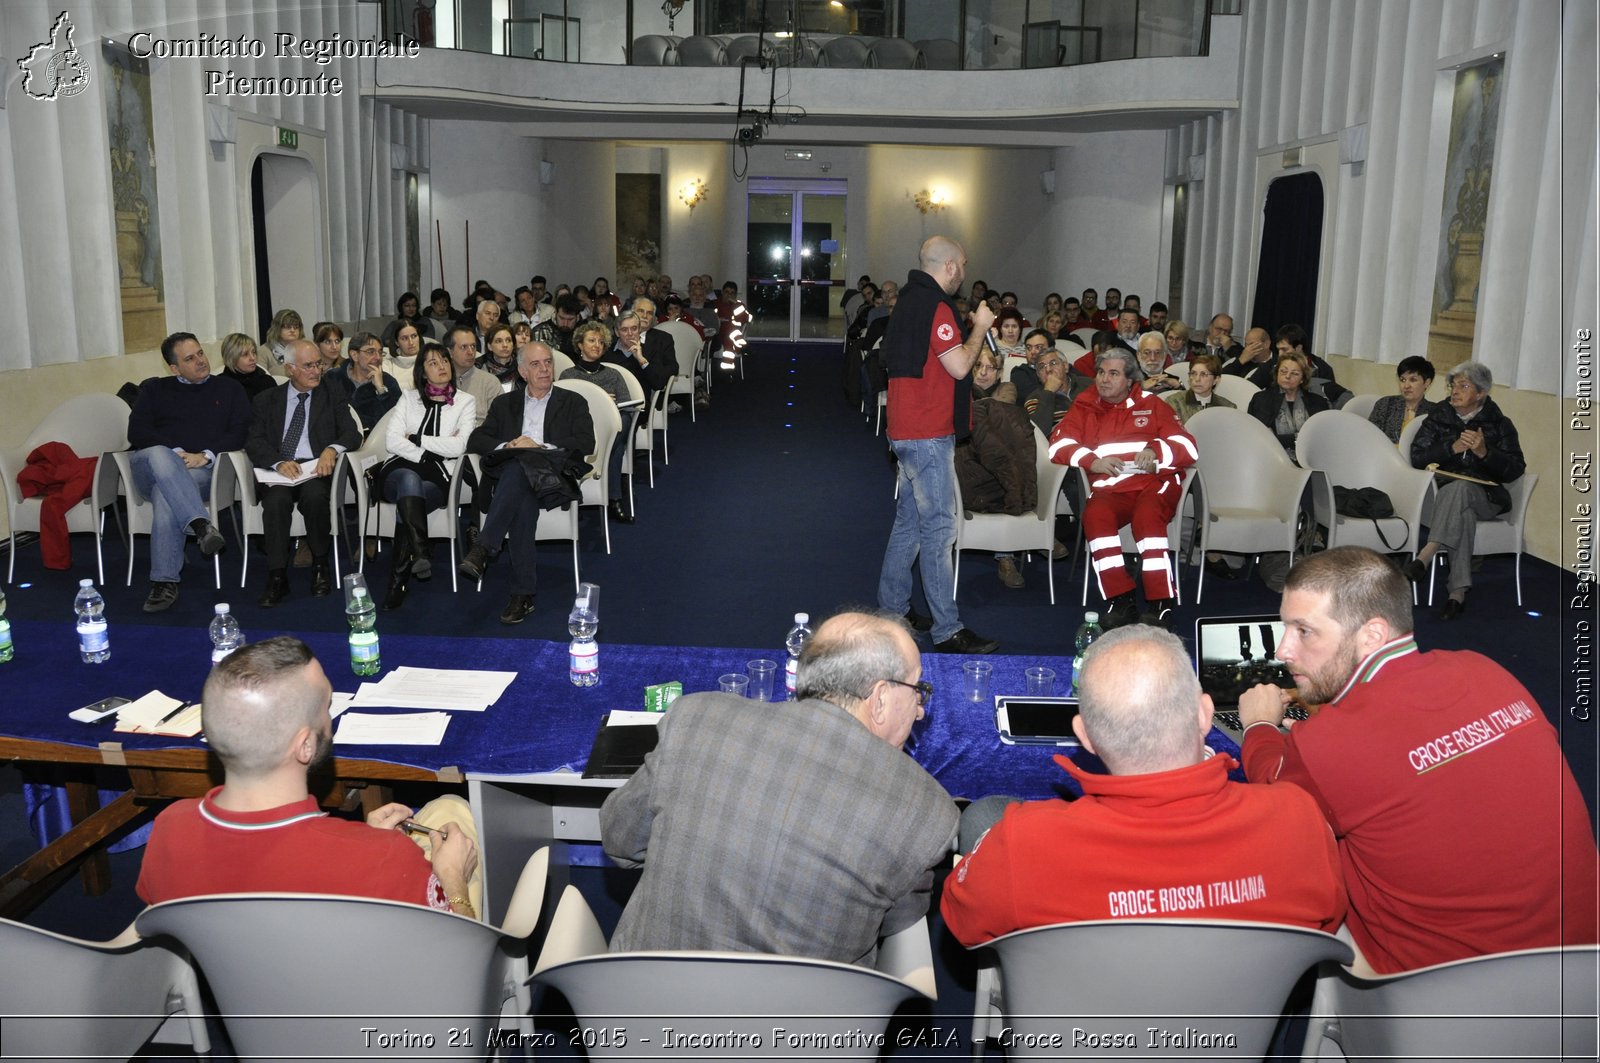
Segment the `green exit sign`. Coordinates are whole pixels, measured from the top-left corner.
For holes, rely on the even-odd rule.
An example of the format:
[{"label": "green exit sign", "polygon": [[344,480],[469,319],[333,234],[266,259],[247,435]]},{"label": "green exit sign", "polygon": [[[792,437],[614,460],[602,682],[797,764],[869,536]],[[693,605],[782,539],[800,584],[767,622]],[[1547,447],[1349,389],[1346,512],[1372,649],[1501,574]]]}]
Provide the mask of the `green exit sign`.
[{"label": "green exit sign", "polygon": [[293,149],[298,149],[298,135],[297,131],[280,127],[277,131],[277,140],[278,146]]}]

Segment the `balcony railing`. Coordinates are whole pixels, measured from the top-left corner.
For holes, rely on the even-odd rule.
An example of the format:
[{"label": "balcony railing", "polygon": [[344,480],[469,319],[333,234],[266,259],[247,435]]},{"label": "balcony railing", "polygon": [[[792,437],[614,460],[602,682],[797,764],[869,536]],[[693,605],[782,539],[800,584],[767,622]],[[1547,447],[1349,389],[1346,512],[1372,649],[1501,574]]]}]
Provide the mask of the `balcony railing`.
[{"label": "balcony railing", "polygon": [[617,65],[724,66],[763,60],[785,66],[968,70],[993,70],[1070,66],[1134,58],[1208,55],[1210,13],[1238,13],[1235,0],[766,0],[382,0],[385,37],[417,40],[421,45],[551,61]]}]

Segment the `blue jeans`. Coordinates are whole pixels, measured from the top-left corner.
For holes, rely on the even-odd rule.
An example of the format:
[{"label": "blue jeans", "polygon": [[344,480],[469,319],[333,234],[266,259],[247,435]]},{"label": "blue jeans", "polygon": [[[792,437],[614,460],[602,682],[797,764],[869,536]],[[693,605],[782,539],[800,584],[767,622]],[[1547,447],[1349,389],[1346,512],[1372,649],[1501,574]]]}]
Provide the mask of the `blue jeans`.
[{"label": "blue jeans", "polygon": [[208,516],[205,499],[209,494],[214,464],[199,469],[188,469],[179,455],[167,446],[153,446],[138,450],[132,455],[130,464],[135,485],[150,501],[153,508],[150,577],[152,581],[179,582],[184,561],[185,536],[188,527],[194,520]]},{"label": "blue jeans", "polygon": [[420,474],[409,468],[396,468],[389,471],[384,477],[383,498],[385,502],[396,503],[405,497],[421,497],[429,511],[440,508],[444,502],[444,496],[436,484],[424,480]]},{"label": "blue jeans", "polygon": [[898,461],[899,489],[895,520],[885,553],[878,591],[879,608],[902,615],[910,608],[912,586],[911,565],[919,562],[924,593],[933,617],[933,639],[939,643],[951,637],[962,628],[954,600],[952,552],[955,540],[955,518],[954,437],[944,437],[890,442]]}]

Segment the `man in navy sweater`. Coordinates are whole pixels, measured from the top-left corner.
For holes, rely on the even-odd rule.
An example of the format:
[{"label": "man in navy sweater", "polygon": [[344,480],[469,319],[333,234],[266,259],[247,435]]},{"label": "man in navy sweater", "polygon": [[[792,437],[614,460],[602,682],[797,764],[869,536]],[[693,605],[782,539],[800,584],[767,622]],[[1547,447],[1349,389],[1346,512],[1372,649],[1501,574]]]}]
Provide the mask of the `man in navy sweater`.
[{"label": "man in navy sweater", "polygon": [[243,447],[252,411],[243,387],[227,377],[212,376],[207,356],[193,333],[179,332],[166,337],[160,348],[172,376],[152,379],[142,386],[128,422],[128,440],[134,451],[131,461],[134,484],[150,501],[154,510],[151,537],[151,590],[143,608],[147,612],[165,611],[176,601],[183,563],[186,532],[194,535],[205,557],[215,556],[224,546],[223,536],[209,519],[206,502],[218,456]]}]

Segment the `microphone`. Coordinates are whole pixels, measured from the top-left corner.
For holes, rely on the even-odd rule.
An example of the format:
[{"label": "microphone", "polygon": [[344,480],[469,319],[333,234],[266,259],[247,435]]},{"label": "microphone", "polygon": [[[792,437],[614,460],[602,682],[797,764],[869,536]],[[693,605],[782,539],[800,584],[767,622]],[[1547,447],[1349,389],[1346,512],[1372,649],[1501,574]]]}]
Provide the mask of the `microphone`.
[{"label": "microphone", "polygon": [[983,336],[985,344],[991,353],[998,355],[998,348],[992,332],[985,330]]}]

